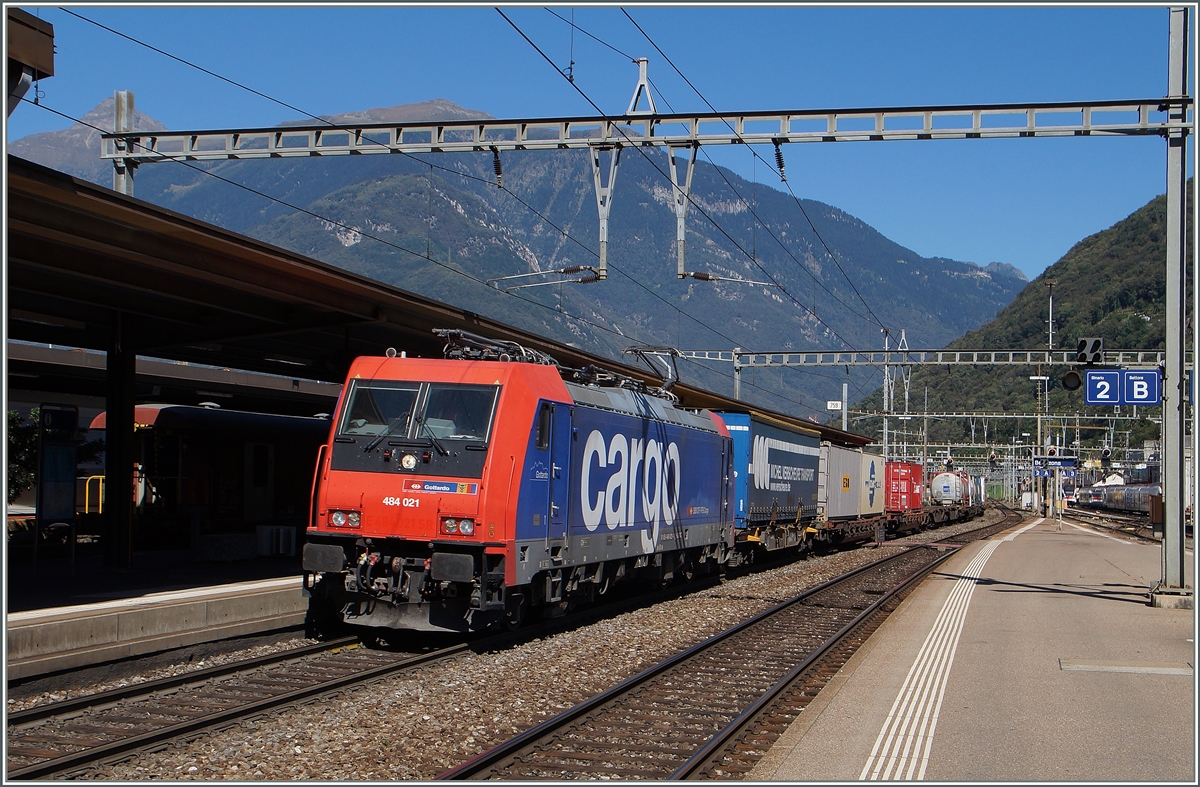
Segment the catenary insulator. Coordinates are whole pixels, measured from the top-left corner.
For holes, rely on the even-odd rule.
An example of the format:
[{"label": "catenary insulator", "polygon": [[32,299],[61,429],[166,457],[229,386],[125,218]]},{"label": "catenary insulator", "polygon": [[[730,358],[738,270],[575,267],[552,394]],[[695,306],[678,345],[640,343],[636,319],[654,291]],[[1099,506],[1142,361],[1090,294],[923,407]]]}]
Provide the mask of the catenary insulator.
[{"label": "catenary insulator", "polygon": [[494,170],[496,177],[498,188],[503,189],[502,178],[502,166],[498,151],[496,148],[492,148],[494,158],[493,163]]},{"label": "catenary insulator", "polygon": [[776,162],[780,177],[782,182],[787,182],[787,177],[786,177],[784,161],[780,145],[777,141],[775,144],[775,154]]}]

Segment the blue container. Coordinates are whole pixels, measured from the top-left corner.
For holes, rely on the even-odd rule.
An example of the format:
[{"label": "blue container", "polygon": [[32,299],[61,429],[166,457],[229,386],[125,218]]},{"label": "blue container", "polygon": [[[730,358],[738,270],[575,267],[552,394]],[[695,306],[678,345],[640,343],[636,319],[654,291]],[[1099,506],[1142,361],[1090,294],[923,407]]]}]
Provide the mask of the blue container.
[{"label": "blue container", "polygon": [[735,527],[742,529],[771,521],[782,522],[806,521],[816,515],[820,450],[820,434],[748,414],[727,412],[721,414],[733,438],[735,479]]}]

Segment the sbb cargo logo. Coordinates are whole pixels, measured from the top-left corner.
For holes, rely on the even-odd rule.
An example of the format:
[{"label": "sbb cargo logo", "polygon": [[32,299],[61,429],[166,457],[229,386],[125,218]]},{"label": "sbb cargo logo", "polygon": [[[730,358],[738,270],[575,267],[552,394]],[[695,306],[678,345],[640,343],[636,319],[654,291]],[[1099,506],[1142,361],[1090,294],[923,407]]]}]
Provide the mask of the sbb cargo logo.
[{"label": "sbb cargo logo", "polygon": [[680,454],[677,444],[673,442],[664,444],[654,439],[629,438],[622,434],[614,434],[608,442],[598,429],[589,434],[583,452],[580,473],[582,516],[586,528],[593,532],[603,522],[608,529],[650,525],[650,532],[642,532],[642,549],[648,553],[653,551],[657,542],[660,526],[671,526],[676,520],[681,481]]},{"label": "sbb cargo logo", "polygon": [[477,494],[478,485],[474,483],[448,482],[425,480],[405,479],[403,485],[404,491],[409,492],[441,493],[458,494]]}]

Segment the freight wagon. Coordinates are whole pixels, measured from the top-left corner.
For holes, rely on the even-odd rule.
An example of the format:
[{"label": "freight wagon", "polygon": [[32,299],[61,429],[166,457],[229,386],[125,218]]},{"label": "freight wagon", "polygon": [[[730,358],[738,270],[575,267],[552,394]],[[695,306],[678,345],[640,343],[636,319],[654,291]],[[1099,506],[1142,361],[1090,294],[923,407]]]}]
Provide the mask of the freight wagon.
[{"label": "freight wagon", "polygon": [[812,526],[818,514],[818,471],[821,452],[819,434],[777,420],[763,414],[722,412],[721,416],[730,432],[733,442],[735,489],[735,540],[741,555],[749,557],[758,549],[769,551],[803,546],[816,531]]},{"label": "freight wagon", "polygon": [[888,532],[897,534],[915,531],[931,523],[930,515],[924,510],[924,480],[923,469],[920,464],[898,461],[890,461],[885,464],[885,509]]}]

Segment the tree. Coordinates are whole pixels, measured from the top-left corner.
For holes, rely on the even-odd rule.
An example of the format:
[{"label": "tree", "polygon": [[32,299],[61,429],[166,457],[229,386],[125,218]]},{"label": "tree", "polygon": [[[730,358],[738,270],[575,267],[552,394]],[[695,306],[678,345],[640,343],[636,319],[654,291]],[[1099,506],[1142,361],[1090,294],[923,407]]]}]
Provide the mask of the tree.
[{"label": "tree", "polygon": [[15,410],[8,410],[7,415],[8,438],[7,501],[11,505],[23,492],[35,486],[38,461],[38,423],[40,408],[34,408],[26,419]]}]

